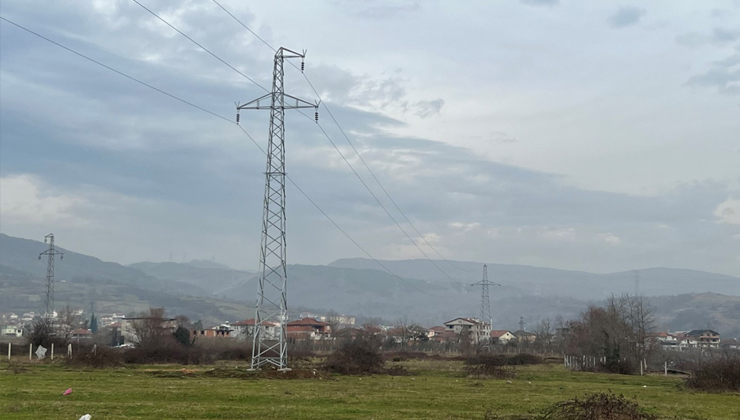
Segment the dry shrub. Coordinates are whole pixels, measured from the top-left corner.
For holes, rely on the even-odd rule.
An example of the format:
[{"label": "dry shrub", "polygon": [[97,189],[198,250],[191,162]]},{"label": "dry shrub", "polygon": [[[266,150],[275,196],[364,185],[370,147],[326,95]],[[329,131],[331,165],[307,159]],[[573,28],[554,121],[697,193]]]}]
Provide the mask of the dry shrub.
[{"label": "dry shrub", "polygon": [[522,353],[511,356],[507,360],[507,365],[513,366],[522,365],[527,365],[544,364],[545,360],[541,357],[536,355],[526,353]]},{"label": "dry shrub", "polygon": [[612,359],[605,362],[601,362],[596,365],[596,371],[604,373],[609,373],[627,375],[632,375],[636,373],[636,367],[631,361],[627,360]]},{"label": "dry shrub", "polygon": [[502,378],[511,378],[516,376],[515,369],[509,366],[509,360],[506,356],[500,355],[483,354],[468,358],[465,362],[465,371],[470,376],[480,378],[485,377]]},{"label": "dry shrub", "polygon": [[151,341],[145,345],[125,351],[123,354],[124,362],[132,364],[150,364],[163,363],[186,364],[207,364],[212,362],[212,357],[204,349],[194,346],[186,347],[172,337],[164,337],[156,341]]},{"label": "dry shrub", "polygon": [[603,420],[652,420],[656,419],[655,415],[644,413],[636,402],[629,400],[622,395],[616,395],[612,393],[592,393],[587,394],[583,397],[557,403],[542,412],[542,419],[557,420],[590,420],[594,419]]},{"label": "dry shrub", "polygon": [[740,391],[740,358],[736,357],[718,359],[698,364],[691,372],[691,376],[686,381],[686,385],[690,388],[698,390],[717,392],[720,391]]},{"label": "dry shrub", "polygon": [[7,367],[7,371],[11,372],[14,374],[19,374],[26,373],[30,371],[26,365],[25,363],[16,361],[9,361]]},{"label": "dry shrub", "polygon": [[66,364],[72,367],[101,368],[117,367],[123,364],[123,352],[103,347],[99,347],[94,351],[80,351],[73,353],[72,357],[66,359]]},{"label": "dry shrub", "polygon": [[357,340],[344,344],[327,358],[323,366],[331,372],[335,373],[355,375],[364,375],[382,372],[383,362],[382,357],[374,344],[368,341],[361,340]]}]

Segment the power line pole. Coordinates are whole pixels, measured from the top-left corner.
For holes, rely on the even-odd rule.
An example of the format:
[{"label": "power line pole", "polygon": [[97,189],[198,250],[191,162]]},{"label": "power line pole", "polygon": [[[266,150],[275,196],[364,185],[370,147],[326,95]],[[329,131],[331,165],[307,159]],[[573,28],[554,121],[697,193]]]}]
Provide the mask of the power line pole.
[{"label": "power line pole", "polygon": [[492,319],[490,307],[489,289],[489,285],[494,285],[501,286],[497,283],[490,282],[488,278],[487,264],[483,264],[483,276],[481,282],[473,283],[471,286],[482,286],[481,299],[481,320],[484,321],[488,320],[492,325]]},{"label": "power line pole", "polygon": [[48,256],[47,273],[46,279],[47,279],[46,295],[45,300],[45,317],[50,320],[53,316],[54,310],[54,260],[56,255],[60,255],[60,259],[63,259],[63,253],[56,250],[53,233],[45,236],[45,243],[49,243],[49,248],[38,256],[39,260],[44,256]]},{"label": "power line pole", "polygon": [[[247,109],[270,109],[270,124],[268,136],[267,158],[260,258],[259,281],[255,320],[251,369],[258,369],[265,365],[270,364],[282,370],[287,370],[287,299],[286,288],[287,280],[286,257],[286,220],[285,205],[286,201],[285,186],[285,109],[318,108],[318,103],[311,103],[284,93],[284,59],[300,58],[302,70],[305,51],[301,54],[282,47],[275,53],[272,88],[272,92],[243,105],[237,104],[237,123],[239,123],[239,111]],[[281,330],[277,336],[265,336],[262,325],[268,322],[278,324]],[[318,121],[318,111],[314,117]]]}]

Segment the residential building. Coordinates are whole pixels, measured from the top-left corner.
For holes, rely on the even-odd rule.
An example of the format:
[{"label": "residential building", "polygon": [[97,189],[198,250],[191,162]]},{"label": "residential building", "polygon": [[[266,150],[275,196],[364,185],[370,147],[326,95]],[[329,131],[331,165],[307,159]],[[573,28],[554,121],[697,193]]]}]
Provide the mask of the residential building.
[{"label": "residential building", "polygon": [[288,322],[286,326],[286,333],[289,338],[300,340],[311,339],[315,340],[329,338],[331,335],[331,328],[328,323],[312,318],[303,318],[295,321]]},{"label": "residential building", "polygon": [[18,325],[10,324],[0,325],[0,337],[23,337],[23,330],[22,326]]},{"label": "residential building", "polygon": [[[253,317],[242,321],[236,322],[230,325],[234,330],[232,334],[233,337],[241,340],[253,339],[256,321]],[[280,324],[268,321],[263,321],[261,329],[262,336],[266,339],[277,339],[281,331]]]},{"label": "residential building", "polygon": [[190,330],[191,337],[195,339],[200,338],[231,338],[234,331],[234,329],[228,322],[223,324],[200,330]]},{"label": "residential building", "polygon": [[444,325],[447,331],[451,331],[459,335],[468,333],[474,343],[479,343],[481,342],[486,343],[489,341],[490,325],[476,318],[455,318],[455,319],[445,322]]},{"label": "residential building", "polygon": [[447,330],[447,328],[443,326],[435,326],[430,328],[427,332],[427,337],[431,339],[436,336],[440,335],[442,333]]},{"label": "residential building", "polygon": [[77,342],[90,341],[93,337],[93,333],[87,329],[83,329],[75,329],[71,330],[69,336],[72,341]]},{"label": "residential building", "polygon": [[491,340],[495,343],[502,344],[506,344],[511,341],[517,338],[513,333],[508,330],[490,330],[490,336]]},{"label": "residential building", "polygon": [[534,333],[528,332],[524,330],[519,330],[513,333],[513,334],[516,338],[516,340],[520,343],[532,343],[536,341],[537,337]]},{"label": "residential building", "polygon": [[696,340],[698,347],[707,348],[719,348],[721,343],[720,337],[719,333],[713,330],[707,329],[702,329],[700,330],[693,330],[686,333],[686,337]]}]

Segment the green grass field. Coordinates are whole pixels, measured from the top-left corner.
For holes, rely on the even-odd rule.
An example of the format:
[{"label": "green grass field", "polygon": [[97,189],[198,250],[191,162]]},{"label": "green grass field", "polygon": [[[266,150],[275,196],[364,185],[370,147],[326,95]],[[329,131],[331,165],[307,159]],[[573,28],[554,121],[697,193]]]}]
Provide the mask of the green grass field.
[{"label": "green grass field", "polygon": [[[29,370],[20,374],[0,366],[0,419],[77,419],[84,414],[91,414],[93,420],[134,419],[377,419],[483,419],[488,408],[498,415],[524,414],[591,391],[612,391],[635,399],[648,411],[662,418],[701,419],[740,419],[740,394],[716,394],[691,392],[680,388],[681,379],[661,376],[626,376],[568,372],[560,366],[546,365],[517,368],[518,376],[509,383],[505,380],[466,378],[461,369],[461,362],[437,361],[411,361],[401,363],[411,371],[412,376],[390,376],[380,375],[363,377],[333,376],[327,379],[257,379],[250,377],[221,377],[237,371],[233,365],[221,367],[213,373],[214,366],[150,366],[92,370],[69,369],[61,363],[29,365]],[[61,394],[71,386],[74,392],[66,397]]]}]

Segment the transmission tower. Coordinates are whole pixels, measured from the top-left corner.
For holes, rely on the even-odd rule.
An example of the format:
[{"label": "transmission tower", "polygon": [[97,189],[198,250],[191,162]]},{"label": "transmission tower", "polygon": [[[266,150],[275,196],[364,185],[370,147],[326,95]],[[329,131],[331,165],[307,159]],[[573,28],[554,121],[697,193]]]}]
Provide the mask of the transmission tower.
[{"label": "transmission tower", "polygon": [[473,284],[470,286],[481,286],[482,290],[481,297],[481,320],[484,321],[488,320],[492,325],[492,319],[490,307],[489,288],[490,285],[495,285],[500,286],[500,284],[491,282],[488,280],[487,264],[483,264],[483,276],[481,281]]},{"label": "transmission tower", "polygon": [[[284,60],[301,58],[301,71],[304,67],[305,50],[302,54],[282,47],[275,53],[272,88],[272,92],[243,105],[237,104],[237,125],[239,121],[239,111],[247,109],[270,109],[265,188],[260,258],[259,281],[255,320],[251,369],[258,369],[265,365],[273,365],[279,369],[287,370],[287,337],[286,333],[287,307],[286,233],[285,192],[285,109],[315,108],[315,119],[318,120],[318,103],[311,103],[284,93]],[[261,326],[269,322],[280,325],[280,332],[275,336],[267,336]]]},{"label": "transmission tower", "polygon": [[54,264],[55,256],[58,255],[63,259],[63,253],[56,250],[54,240],[54,234],[50,234],[45,237],[45,243],[49,243],[49,248],[38,256],[39,260],[44,256],[48,256],[47,274],[46,278],[47,282],[45,302],[45,317],[50,320],[53,316],[54,310]]},{"label": "transmission tower", "polygon": [[523,316],[520,316],[519,327],[520,325],[520,331],[525,331],[525,327],[526,323],[524,320]]}]

